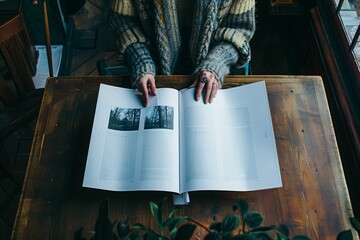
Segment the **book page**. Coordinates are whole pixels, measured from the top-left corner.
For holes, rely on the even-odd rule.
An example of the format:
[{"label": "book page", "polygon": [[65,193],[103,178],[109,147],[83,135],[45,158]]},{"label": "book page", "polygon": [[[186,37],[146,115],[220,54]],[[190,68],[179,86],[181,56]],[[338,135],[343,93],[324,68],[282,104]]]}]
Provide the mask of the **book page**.
[{"label": "book page", "polygon": [[266,91],[265,82],[259,82],[238,87],[220,90],[212,103],[205,105],[202,100],[194,101],[194,89],[182,90],[180,98],[181,105],[180,112],[181,123],[180,144],[181,192],[200,190],[215,190],[246,191],[280,187],[282,186],[281,178],[268,100]]},{"label": "book page", "polygon": [[178,110],[178,91],[173,89],[157,89],[157,96],[151,97],[148,107],[144,108],[134,89],[127,89],[101,84],[96,109],[83,184],[84,187],[96,188],[117,191],[151,190],[175,192],[179,192],[179,163]]}]

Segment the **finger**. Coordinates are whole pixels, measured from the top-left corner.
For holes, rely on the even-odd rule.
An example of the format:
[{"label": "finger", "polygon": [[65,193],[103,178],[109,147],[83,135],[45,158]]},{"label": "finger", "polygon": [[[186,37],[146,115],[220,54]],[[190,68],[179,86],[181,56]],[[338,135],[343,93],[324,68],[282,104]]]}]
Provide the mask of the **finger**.
[{"label": "finger", "polygon": [[149,95],[147,85],[147,83],[141,83],[141,91],[143,94],[143,101],[145,108],[148,104],[149,100]]},{"label": "finger", "polygon": [[205,91],[205,95],[203,100],[205,104],[209,103],[209,101],[211,90],[212,83],[208,82],[206,85]]},{"label": "finger", "polygon": [[210,102],[211,92],[212,94],[213,84],[214,86],[216,79],[215,81],[214,77],[211,77],[209,81],[206,84],[206,91],[204,101],[205,105],[206,104]]},{"label": "finger", "polygon": [[149,90],[151,94],[155,96],[157,93],[156,84],[155,86],[155,81],[150,79],[149,82]]},{"label": "finger", "polygon": [[216,81],[215,81],[212,87],[211,93],[210,96],[209,103],[212,103],[214,98],[215,98],[216,95],[219,88],[218,82]]},{"label": "finger", "polygon": [[195,100],[198,101],[200,99],[201,93],[203,90],[205,86],[205,83],[200,81],[199,81],[197,85],[197,87],[195,93]]}]

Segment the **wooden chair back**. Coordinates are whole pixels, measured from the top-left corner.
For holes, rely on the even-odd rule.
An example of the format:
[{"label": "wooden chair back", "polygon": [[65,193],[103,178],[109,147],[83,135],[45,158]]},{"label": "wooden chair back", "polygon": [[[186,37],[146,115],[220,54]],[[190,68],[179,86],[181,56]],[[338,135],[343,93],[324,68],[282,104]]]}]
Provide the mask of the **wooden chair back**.
[{"label": "wooden chair back", "polygon": [[37,53],[32,43],[24,21],[23,15],[19,13],[6,12],[8,13],[0,13],[0,111],[8,107],[14,107],[19,102],[26,98],[27,94],[31,91],[35,89],[32,77],[36,71]]},{"label": "wooden chair back", "polygon": [[27,30],[22,13],[13,12],[0,12],[0,170],[20,185],[22,182],[14,168],[14,160],[8,155],[4,145],[8,139],[12,135],[27,124],[36,119],[39,110],[42,97],[42,90],[35,90],[34,84],[32,78],[36,71],[37,53]]}]

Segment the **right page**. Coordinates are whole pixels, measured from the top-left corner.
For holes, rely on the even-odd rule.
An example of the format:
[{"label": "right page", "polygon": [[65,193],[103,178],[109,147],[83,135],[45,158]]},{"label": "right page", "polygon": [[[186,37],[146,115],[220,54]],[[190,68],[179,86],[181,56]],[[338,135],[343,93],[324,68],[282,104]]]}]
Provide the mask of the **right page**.
[{"label": "right page", "polygon": [[220,90],[212,103],[205,105],[202,100],[194,101],[194,89],[185,89],[181,91],[180,100],[180,192],[186,192],[200,190],[248,191],[281,187],[282,185],[268,99],[264,81],[237,87]]}]

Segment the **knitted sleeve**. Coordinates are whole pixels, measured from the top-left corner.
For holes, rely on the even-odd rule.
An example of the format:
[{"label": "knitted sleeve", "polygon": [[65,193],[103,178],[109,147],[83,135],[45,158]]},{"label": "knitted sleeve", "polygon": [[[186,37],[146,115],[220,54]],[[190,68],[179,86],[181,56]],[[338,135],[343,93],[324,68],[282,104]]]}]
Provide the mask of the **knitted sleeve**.
[{"label": "knitted sleeve", "polygon": [[136,12],[136,8],[131,0],[114,0],[112,7],[109,14],[108,23],[111,30],[115,38],[119,53],[120,60],[123,60],[125,50],[133,43],[148,43],[148,41],[141,29],[141,23],[139,17]]},{"label": "knitted sleeve", "polygon": [[130,76],[131,83],[134,84],[142,74],[150,74],[155,75],[156,71],[156,69],[155,65],[151,56],[151,53],[146,45],[142,43],[135,43],[127,47],[124,54],[125,58],[124,59],[126,64],[129,68]]},{"label": "knitted sleeve", "polygon": [[114,0],[113,3],[108,20],[109,26],[116,40],[118,48],[120,63],[128,66],[130,74],[130,79],[133,84],[142,74],[149,73],[155,75],[155,67],[150,50],[149,42],[144,33],[141,26],[140,16],[139,16],[132,0]]},{"label": "knitted sleeve", "polygon": [[197,67],[194,72],[194,75],[196,75],[200,72],[205,71],[205,70],[213,73],[217,79],[221,86],[223,83],[225,75],[229,74],[230,70],[230,66],[234,65],[238,61],[239,55],[237,50],[234,45],[228,42],[217,42],[211,49],[206,57]]},{"label": "knitted sleeve", "polygon": [[231,5],[228,11],[223,18],[220,24],[215,32],[215,41],[224,41],[232,43],[238,51],[239,55],[238,64],[242,65],[249,61],[251,56],[250,47],[249,43],[255,31],[255,0],[234,0]]}]

